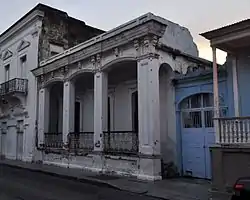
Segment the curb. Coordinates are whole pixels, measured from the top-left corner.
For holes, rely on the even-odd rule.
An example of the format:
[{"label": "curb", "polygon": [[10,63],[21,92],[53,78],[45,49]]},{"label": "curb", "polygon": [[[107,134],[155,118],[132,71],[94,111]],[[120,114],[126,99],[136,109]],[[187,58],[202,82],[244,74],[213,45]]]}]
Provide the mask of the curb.
[{"label": "curb", "polygon": [[[121,191],[124,191],[136,194],[143,195],[143,194],[150,197],[156,197],[156,196],[149,195],[145,194],[149,191],[143,192],[137,192],[122,188],[115,185],[98,179],[90,178],[84,177],[86,178],[79,178],[75,176],[63,174],[61,174],[54,172],[46,171],[46,170],[30,168],[22,166],[5,163],[1,163],[0,161],[0,166],[6,166],[11,168],[20,169],[28,171],[41,173],[47,175],[53,176],[54,177],[58,177],[64,179],[76,181],[83,183],[89,183],[89,184],[98,186],[105,187]],[[166,200],[165,198],[159,198],[161,199]],[[158,198],[160,197],[157,197]]]},{"label": "curb", "polygon": [[99,186],[106,187],[118,190],[123,190],[119,187],[114,185],[97,179],[87,178],[79,178],[74,176],[63,174],[61,174],[40,169],[33,169],[21,166],[4,163],[0,163],[0,165],[5,166],[12,168],[20,169],[33,172],[37,172],[48,175],[55,177],[57,177],[70,180],[78,181],[84,183],[90,183],[88,184]]}]

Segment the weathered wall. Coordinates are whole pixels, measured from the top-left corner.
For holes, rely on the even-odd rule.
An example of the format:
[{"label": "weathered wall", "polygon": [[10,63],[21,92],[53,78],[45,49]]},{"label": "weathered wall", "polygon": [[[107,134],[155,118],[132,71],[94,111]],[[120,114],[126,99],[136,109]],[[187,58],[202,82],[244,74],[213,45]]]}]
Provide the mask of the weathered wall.
[{"label": "weathered wall", "polygon": [[173,49],[177,49],[184,53],[189,54],[193,56],[198,56],[198,49],[196,44],[194,43],[193,38],[189,30],[188,29],[177,24],[162,18],[162,19],[167,25],[165,32],[163,36],[160,40],[160,42],[168,46],[168,47],[172,47]]},{"label": "weathered wall", "polygon": [[227,191],[231,189],[236,181],[239,177],[249,177],[250,175],[249,163],[250,157],[250,151],[249,147],[229,146],[227,147],[212,147],[211,149],[212,169],[212,187],[217,190],[223,191]]},{"label": "weathered wall", "polygon": [[173,84],[172,85],[173,72],[170,66],[166,65],[166,66],[162,65],[159,72],[160,94],[160,115],[161,137],[161,150],[162,156],[164,163],[172,162],[177,163],[176,144],[176,127],[174,126],[175,122],[176,115],[175,110],[175,90]]},{"label": "weathered wall", "polygon": [[[31,70],[37,67],[38,59],[37,61],[38,53],[38,36],[40,31],[38,27],[42,25],[40,20],[36,20],[29,24],[23,29],[17,32],[10,38],[4,41],[0,44],[0,48],[2,53],[2,59],[4,54],[7,50],[12,52],[12,56],[5,60],[0,59],[0,83],[3,83],[5,80],[5,70],[4,66],[8,64],[10,65],[10,79],[17,78],[24,78],[24,77],[28,79],[28,92],[27,96],[21,99],[21,103],[19,107],[23,107],[18,115],[23,117],[14,116],[15,123],[11,121],[11,129],[13,130],[6,135],[7,143],[6,147],[7,157],[14,159],[16,156],[16,141],[17,135],[13,131],[16,125],[18,118],[21,120],[24,120],[24,127],[25,127],[23,139],[24,148],[23,159],[29,161],[32,159],[33,146],[35,137],[36,106],[36,95],[37,88],[35,78],[30,71]],[[20,67],[21,62],[20,61],[21,57],[26,56],[27,60],[25,74],[21,74]],[[6,117],[2,117],[1,122],[5,121],[9,123],[10,118]],[[20,49],[22,41],[25,44],[26,48]],[[5,115],[11,112],[10,108],[6,112],[1,114]],[[9,102],[10,107],[15,106]]]},{"label": "weathered wall", "polygon": [[63,51],[67,49],[83,42],[104,32],[100,30],[87,25],[82,21],[69,17],[66,12],[50,9],[45,7],[40,9],[44,12],[43,24],[42,25],[42,30],[39,41],[39,61],[49,58],[51,55],[50,44],[56,45],[63,48]]},{"label": "weathered wall", "polygon": [[[176,109],[176,144],[178,155],[178,167],[181,173],[182,167],[182,161],[183,157],[182,148],[182,127],[181,118],[180,105],[182,101],[186,98],[198,93],[213,93],[213,86],[212,75],[211,73],[205,76],[196,76],[192,77],[191,75],[187,76],[183,80],[179,80],[178,84],[175,87],[176,93],[175,97],[176,99],[175,103]],[[219,78],[219,94],[221,98],[221,101],[223,98],[226,112],[225,114],[228,115],[228,108],[230,100],[228,98],[229,88],[228,90],[227,83],[226,74],[222,74]]]}]

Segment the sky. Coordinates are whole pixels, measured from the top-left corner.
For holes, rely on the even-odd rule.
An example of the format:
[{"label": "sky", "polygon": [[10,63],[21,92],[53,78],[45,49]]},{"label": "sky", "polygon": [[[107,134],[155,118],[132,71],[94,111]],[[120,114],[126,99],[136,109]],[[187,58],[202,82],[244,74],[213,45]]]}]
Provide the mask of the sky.
[{"label": "sky", "polygon": [[[27,0],[12,0],[8,1],[0,0],[2,1],[0,9],[0,32],[2,32],[24,15],[38,3],[43,3],[67,12],[71,16],[82,20],[87,24],[107,31],[113,28],[137,17],[148,12],[151,12],[188,28],[190,31],[199,49],[199,56],[209,60],[212,60],[212,51],[207,40],[198,35],[201,33],[245,19],[250,17],[250,0],[178,0],[99,0]],[[224,63],[226,54],[224,52],[218,51],[217,56],[219,63]]]}]

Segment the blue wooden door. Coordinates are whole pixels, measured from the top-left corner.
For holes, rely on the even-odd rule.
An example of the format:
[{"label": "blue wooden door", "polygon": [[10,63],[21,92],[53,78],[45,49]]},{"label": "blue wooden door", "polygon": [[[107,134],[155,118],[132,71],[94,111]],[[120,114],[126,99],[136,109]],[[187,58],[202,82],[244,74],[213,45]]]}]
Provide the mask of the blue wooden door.
[{"label": "blue wooden door", "polygon": [[190,97],[183,102],[181,106],[182,134],[182,155],[183,175],[186,175],[199,178],[204,178],[211,179],[211,167],[210,154],[209,147],[215,143],[215,137],[213,125],[213,114],[212,99],[210,94],[198,94]]}]

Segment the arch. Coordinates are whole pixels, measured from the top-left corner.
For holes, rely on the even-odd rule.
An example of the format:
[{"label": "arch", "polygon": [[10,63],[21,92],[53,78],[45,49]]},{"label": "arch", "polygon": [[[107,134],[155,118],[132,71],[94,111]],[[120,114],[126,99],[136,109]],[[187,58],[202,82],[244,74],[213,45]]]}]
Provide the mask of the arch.
[{"label": "arch", "polygon": [[132,57],[120,57],[113,60],[107,63],[103,66],[102,65],[101,70],[107,70],[112,66],[116,64],[122,63],[124,62],[133,61],[137,62],[136,58],[131,56]]},{"label": "arch", "polygon": [[76,71],[70,75],[67,79],[70,81],[74,80],[72,81],[75,81],[77,78],[85,73],[93,73],[93,69],[92,69],[84,68],[86,69],[81,69]]},{"label": "arch", "polygon": [[54,78],[52,79],[47,81],[43,86],[45,88],[49,88],[53,85],[59,83],[63,83],[64,82],[63,78]]},{"label": "arch", "polygon": [[[186,95],[179,100],[176,105],[177,105],[178,110],[180,110],[181,103],[186,99],[192,96],[199,94],[212,94],[213,96],[213,92],[209,91],[199,91],[197,92],[191,93],[187,95]],[[219,95],[219,99],[221,104],[221,106],[225,106],[224,103],[221,102],[224,102],[224,97],[221,95]]]},{"label": "arch", "polygon": [[173,69],[170,64],[166,63],[161,63],[159,67],[159,75],[160,73],[160,72],[164,71],[171,72],[172,74],[173,70]]}]

